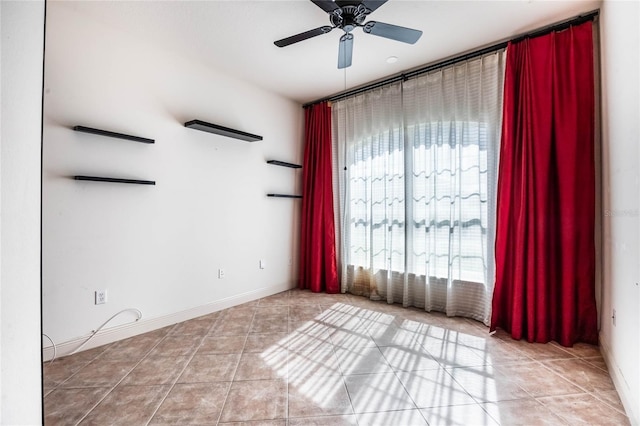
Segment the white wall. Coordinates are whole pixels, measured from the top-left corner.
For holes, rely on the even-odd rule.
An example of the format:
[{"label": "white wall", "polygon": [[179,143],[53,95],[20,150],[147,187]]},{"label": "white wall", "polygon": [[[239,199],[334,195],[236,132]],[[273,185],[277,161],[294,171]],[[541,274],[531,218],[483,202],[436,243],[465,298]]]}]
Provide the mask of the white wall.
[{"label": "white wall", "polygon": [[[640,424],[640,289],[638,285],[640,278],[640,168],[639,163],[640,71],[639,63],[640,43],[640,2],[604,1],[601,12],[602,125],[603,155],[603,194],[604,256],[601,343],[610,371],[628,414],[633,424]],[[613,323],[613,308],[616,312],[615,327]]]},{"label": "white wall", "polygon": [[1,257],[0,294],[0,425],[38,425],[42,420],[41,404],[40,275],[40,194],[41,100],[44,29],[44,1],[23,2],[0,1],[1,50],[0,169],[0,194],[0,253]]},{"label": "white wall", "polygon": [[[301,172],[265,164],[268,158],[300,163],[302,156],[303,109],[298,104],[202,66],[198,62],[126,34],[77,13],[69,2],[51,2],[48,7],[44,110],[45,114],[43,170],[43,330],[57,343],[71,342],[62,352],[71,348],[112,315],[128,307],[142,310],[144,325],[128,332],[133,334],[240,302],[292,288],[297,283],[297,242],[300,203],[296,200],[267,198],[269,192],[293,193],[300,189]],[[264,136],[264,140],[251,143],[185,128],[182,124],[194,118]],[[71,131],[76,124],[155,139],[156,143],[149,145]],[[156,186],[77,182],[69,177],[77,174],[156,180]],[[94,290],[108,290],[108,304],[94,306]],[[126,312],[109,325],[123,325],[136,317]],[[216,278],[219,267],[226,271],[223,279]],[[259,269],[259,260],[266,260],[266,269]]]}]

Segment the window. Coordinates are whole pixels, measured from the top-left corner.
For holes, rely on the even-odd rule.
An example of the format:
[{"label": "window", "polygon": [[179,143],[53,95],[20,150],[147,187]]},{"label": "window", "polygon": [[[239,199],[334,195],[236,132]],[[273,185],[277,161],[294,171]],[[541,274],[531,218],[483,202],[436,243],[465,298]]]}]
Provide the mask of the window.
[{"label": "window", "polygon": [[496,158],[500,129],[502,74],[502,51],[408,81],[398,83],[333,104],[334,148],[338,160],[335,167],[340,189],[339,201],[340,245],[343,288],[386,300],[412,306],[441,310],[451,315],[462,315],[488,322],[490,294],[493,282],[493,236],[497,163]]}]

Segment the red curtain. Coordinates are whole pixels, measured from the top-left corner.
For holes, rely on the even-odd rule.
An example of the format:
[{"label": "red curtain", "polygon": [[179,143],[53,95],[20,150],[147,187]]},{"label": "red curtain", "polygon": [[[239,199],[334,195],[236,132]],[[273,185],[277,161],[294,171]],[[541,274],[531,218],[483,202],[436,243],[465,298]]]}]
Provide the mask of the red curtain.
[{"label": "red curtain", "polygon": [[578,341],[596,344],[598,339],[595,294],[595,246],[594,86],[592,24],[588,22],[563,31],[510,43],[507,48],[502,137],[498,186],[498,207],[496,237],[496,280],[493,301],[491,329],[501,328],[512,334],[512,338],[544,343],[553,340],[567,347]]},{"label": "red curtain", "polygon": [[301,219],[300,276],[299,287],[316,292],[338,293],[340,289],[338,280],[335,241],[335,229],[333,205],[332,174],[332,145],[331,110],[327,102],[309,106],[305,111],[305,148],[303,168],[303,193]]}]

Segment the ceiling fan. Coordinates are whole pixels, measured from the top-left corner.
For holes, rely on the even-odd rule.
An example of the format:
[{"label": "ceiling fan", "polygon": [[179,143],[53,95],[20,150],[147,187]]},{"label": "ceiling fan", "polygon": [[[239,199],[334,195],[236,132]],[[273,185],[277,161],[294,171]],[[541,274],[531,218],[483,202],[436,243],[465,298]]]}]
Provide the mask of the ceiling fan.
[{"label": "ceiling fan", "polygon": [[343,29],[344,33],[340,38],[338,60],[338,69],[346,68],[352,65],[353,37],[352,31],[357,27],[361,27],[365,33],[382,37],[410,44],[415,44],[422,35],[422,31],[376,21],[364,22],[368,15],[384,4],[387,0],[363,0],[359,1],[347,0],[310,0],[316,5],[328,13],[332,26],[323,26],[273,42],[277,47],[284,47],[320,35],[328,33],[335,28]]}]

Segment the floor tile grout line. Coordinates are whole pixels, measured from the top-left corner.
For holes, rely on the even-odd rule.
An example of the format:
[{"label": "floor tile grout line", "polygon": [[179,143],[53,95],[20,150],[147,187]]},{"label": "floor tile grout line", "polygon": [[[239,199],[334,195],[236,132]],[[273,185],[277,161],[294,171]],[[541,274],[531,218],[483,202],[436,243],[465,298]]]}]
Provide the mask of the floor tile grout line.
[{"label": "floor tile grout line", "polygon": [[[562,419],[562,420],[566,422],[567,426],[572,424],[570,420],[560,413],[557,412],[550,407],[540,401],[539,402],[546,408],[555,415]],[[537,400],[540,398],[551,398],[558,397],[577,396],[581,396],[589,393],[569,393],[571,394],[551,395],[547,395],[541,396],[534,398]]]},{"label": "floor tile grout line", "polygon": [[597,365],[590,361],[591,358],[594,358],[592,357],[585,357],[580,359],[586,362],[592,366],[606,373],[609,377],[611,376],[608,369],[607,368],[603,368]]},{"label": "floor tile grout line", "polygon": [[[363,324],[365,325],[364,334],[366,334],[373,343],[378,350],[388,366],[394,374],[394,375],[405,391],[413,403],[415,408],[417,408],[417,405],[395,373],[394,369],[392,367],[382,351],[381,352],[380,347],[371,334],[368,327],[364,324],[364,319],[359,318],[359,324]],[[344,385],[346,390],[351,404],[352,411],[356,417],[357,424],[359,424],[358,415],[355,408],[353,401],[346,385],[346,381],[345,377],[354,375],[345,375],[340,366],[342,372],[343,372],[342,376]],[[388,374],[383,372],[382,372],[378,374]]]},{"label": "floor tile grout line", "polygon": [[[510,383],[516,386],[526,394],[528,398],[518,398],[502,399],[494,401],[488,400],[480,400],[475,396],[470,394],[463,385],[463,384],[456,379],[449,371],[449,369],[446,369],[452,377],[454,381],[469,394],[474,401],[479,404],[496,403],[504,401],[511,401],[525,399],[535,399],[535,397],[529,392],[523,388],[515,381],[507,377],[506,380]],[[465,369],[474,367],[454,367],[453,369],[461,368]]]},{"label": "floor tile grout line", "polygon": [[[328,332],[328,341],[331,346],[331,353],[333,354],[334,358],[338,364],[338,369],[342,384],[343,385],[350,403],[351,412],[354,416],[356,420],[356,425],[359,425],[358,417],[356,414],[351,395],[346,384],[344,371],[342,367],[336,351],[336,346],[331,338],[331,334]],[[317,306],[321,314],[323,311],[322,307],[318,304]],[[287,417],[287,421],[289,424],[289,417]]]},{"label": "floor tile grout line", "polygon": [[[535,402],[543,407],[549,412],[561,419],[563,421],[565,421],[564,417],[557,414],[552,410],[540,401],[539,400],[539,399],[530,395],[529,394],[529,398],[534,400]],[[569,426],[570,424],[569,422],[565,422],[566,426]],[[497,404],[501,401],[498,401],[494,403]]]},{"label": "floor tile grout line", "polygon": [[[412,402],[415,408],[423,419],[427,425],[429,424],[427,420],[422,411],[415,400],[411,395],[405,385],[402,381],[398,375],[398,372],[390,366],[394,375],[396,379],[400,384],[405,392]],[[448,374],[444,368],[440,367],[443,371]],[[427,353],[429,353],[428,350]],[[383,356],[384,358],[384,353]]]},{"label": "floor tile grout line", "polygon": [[215,319],[207,330],[208,331],[201,336],[200,343],[196,347],[191,355],[183,367],[169,386],[169,388],[162,399],[161,399],[145,424],[148,426],[155,416],[160,408],[166,400],[169,395],[182,375],[197,353],[206,338],[213,329],[220,319],[220,313]]},{"label": "floor tile grout line", "polygon": [[[516,381],[509,379],[512,383],[514,383],[518,386],[533,399],[549,397],[557,397],[569,395],[586,394],[590,393],[586,389],[576,384],[572,381],[557,373],[549,368],[540,361],[535,361],[539,366],[554,374],[555,376],[560,378],[572,385],[578,387],[582,392],[578,393],[556,394],[552,394],[536,395],[532,392],[519,385]],[[531,362],[527,361],[520,364],[531,364]],[[498,373],[500,366],[494,366],[498,368]],[[517,365],[517,364],[510,364],[510,366]]]},{"label": "floor tile grout line", "polygon": [[[285,412],[284,410],[285,425],[289,426],[289,382],[291,374],[289,363],[289,357],[291,353],[289,346],[290,342],[287,342],[287,348],[286,346],[287,356],[287,378],[285,381]],[[289,299],[289,303],[287,306],[287,338],[294,332],[290,329],[292,328],[291,321],[291,293],[287,293],[287,298]]]},{"label": "floor tile grout line", "polygon": [[[149,353],[163,341],[164,341],[169,334],[170,333],[166,333],[162,338],[158,340],[154,346],[141,357],[138,361],[111,389],[95,404],[87,411],[83,417],[76,422],[76,426],[78,425],[90,415],[92,411],[96,409],[116,388],[143,360],[147,357]],[[106,351],[99,355],[103,355]]]},{"label": "floor tile grout line", "polygon": [[[285,383],[285,414],[286,424],[290,423],[289,422],[289,397],[290,375],[290,367],[289,362],[290,360],[289,341],[285,349],[287,353],[286,353],[287,373]],[[287,337],[289,337],[292,333],[291,329],[290,316],[291,313],[290,304],[287,307]]]},{"label": "floor tile grout line", "polygon": [[234,383],[235,383],[235,377],[237,373],[239,365],[242,359],[244,352],[251,329],[251,327],[255,318],[256,314],[259,305],[259,301],[253,309],[253,311],[249,328],[245,334],[244,339],[243,347],[237,362],[236,367],[230,382],[225,396],[223,400],[217,420],[215,424],[219,424],[222,419],[222,416],[228,400],[228,398]]},{"label": "floor tile grout line", "polygon": [[[563,379],[583,391],[578,393],[575,392],[558,394],[538,395],[534,395],[528,392],[532,398],[536,399],[541,398],[547,398],[562,397],[574,395],[587,395],[591,396],[611,408],[627,416],[626,413],[621,411],[605,400],[599,397],[598,396],[597,391],[604,391],[600,389],[596,389],[593,391],[591,391],[582,386],[577,384],[558,373],[545,366],[544,367],[548,370],[554,373],[559,376]],[[616,390],[614,388],[608,390]]]},{"label": "floor tile grout line", "polygon": [[[611,408],[624,415],[627,416],[626,412],[625,412],[614,406],[608,401],[599,397],[597,392],[589,392],[590,395]],[[615,389],[610,389],[612,390],[617,392],[618,391],[614,388]]]},{"label": "floor tile grout line", "polygon": [[[74,372],[64,380],[57,384],[49,393],[50,394],[55,390],[56,390],[77,374],[91,363],[101,356],[111,348],[106,348],[101,352],[92,358],[91,358]],[[110,344],[109,345],[109,346],[117,344],[119,342],[115,342]],[[69,355],[65,355],[68,356],[72,356],[73,354]],[[63,358],[65,357],[61,357],[61,359]]]},{"label": "floor tile grout line", "polygon": [[[571,379],[558,372],[555,371],[546,365],[542,362],[540,362],[541,366],[555,375],[561,378],[569,383],[574,386],[580,389],[585,393],[591,393],[591,391],[582,386],[577,383],[576,383]],[[551,396],[556,396],[554,395],[548,395]]]}]

